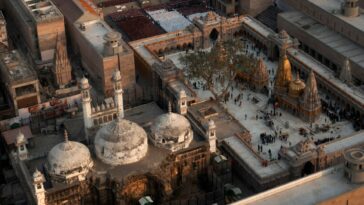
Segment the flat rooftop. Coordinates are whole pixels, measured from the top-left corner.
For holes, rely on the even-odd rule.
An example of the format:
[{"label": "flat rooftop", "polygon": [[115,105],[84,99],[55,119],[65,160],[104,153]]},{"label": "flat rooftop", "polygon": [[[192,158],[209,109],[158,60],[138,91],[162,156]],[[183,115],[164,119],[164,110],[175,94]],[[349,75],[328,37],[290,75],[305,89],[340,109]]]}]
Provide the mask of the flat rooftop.
[{"label": "flat rooftop", "polygon": [[[321,42],[325,45],[329,47],[337,53],[345,57],[349,58],[351,62],[356,64],[360,67],[364,69],[364,49],[360,46],[343,36],[333,31],[327,27],[321,24],[312,18],[300,12],[285,12],[280,14],[279,14],[282,18],[294,25],[299,29],[306,33],[311,37]],[[325,0],[328,1],[337,1],[335,0]]]},{"label": "flat rooftop", "polygon": [[16,50],[14,50],[9,53],[5,53],[1,55],[0,56],[0,69],[2,69],[2,73],[8,77],[11,84],[19,84],[27,81],[36,80],[37,78],[35,71],[30,66],[24,59],[22,55]]},{"label": "flat rooftop", "polygon": [[329,143],[324,146],[324,151],[329,154],[335,152],[339,150],[345,150],[354,146],[364,145],[364,131],[360,131],[344,138],[341,138]]},{"label": "flat rooftop", "polygon": [[245,24],[252,29],[256,31],[266,38],[271,34],[275,34],[275,32],[256,19],[248,16],[246,17],[244,17],[244,24]]},{"label": "flat rooftop", "polygon": [[[332,16],[340,19],[353,27],[354,27],[364,32],[364,15],[361,15],[357,17],[345,17],[341,12],[341,5],[343,1],[341,0],[306,0],[308,1],[314,5],[317,5],[315,6],[319,7],[328,13],[330,13]],[[333,11],[336,11],[337,14],[334,14]]]},{"label": "flat rooftop", "polygon": [[356,184],[348,183],[348,180],[344,176],[344,171],[343,167],[335,167],[331,168],[286,184],[261,193],[253,196],[234,203],[231,205],[293,205],[291,204],[310,205],[317,204],[324,201],[337,196],[354,190],[358,188],[362,187],[362,184]]},{"label": "flat rooftop", "polygon": [[162,10],[151,11],[147,11],[147,12],[152,18],[155,21],[167,32],[174,32],[176,31],[185,29],[187,27],[192,24],[189,20],[185,18],[182,14],[175,10],[171,11],[167,11],[166,9],[160,9]]},{"label": "flat rooftop", "polygon": [[94,20],[92,21],[84,22],[85,26],[85,30],[81,30],[78,25],[77,27],[79,30],[84,36],[93,46],[98,52],[98,53],[102,55],[105,41],[104,38],[105,34],[106,34],[112,31],[112,30],[104,21],[100,20]]},{"label": "flat rooftop", "polygon": [[51,19],[60,18],[58,17],[63,17],[62,13],[58,10],[58,8],[54,5],[52,1],[48,0],[21,0],[37,22],[38,20],[39,22],[44,21],[48,21]]},{"label": "flat rooftop", "polygon": [[242,160],[248,165],[251,170],[254,170],[254,173],[263,179],[277,175],[283,174],[289,171],[290,168],[288,164],[281,160],[278,160],[272,163],[265,167],[263,166],[261,161],[256,154],[254,154],[252,150],[247,147],[238,137],[234,136],[222,140],[229,146],[229,149],[235,153],[238,157],[238,158]]},{"label": "flat rooftop", "polygon": [[232,117],[218,102],[214,101],[208,101],[210,100],[191,105],[188,112],[196,119],[201,121],[201,123],[204,119],[204,115],[203,117],[201,110],[213,109],[217,114],[207,118],[205,120],[209,119],[213,120],[216,126],[216,133],[217,141],[220,142],[227,138],[247,131],[247,129]]}]

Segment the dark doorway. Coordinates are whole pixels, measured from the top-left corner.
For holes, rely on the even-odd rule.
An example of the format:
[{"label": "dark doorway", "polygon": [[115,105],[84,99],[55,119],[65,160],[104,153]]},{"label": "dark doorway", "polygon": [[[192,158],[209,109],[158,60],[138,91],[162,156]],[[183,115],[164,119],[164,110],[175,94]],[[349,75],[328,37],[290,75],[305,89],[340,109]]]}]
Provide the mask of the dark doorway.
[{"label": "dark doorway", "polygon": [[307,162],[306,162],[302,170],[301,176],[306,176],[311,174],[314,173],[315,169],[315,166],[309,161]]},{"label": "dark doorway", "polygon": [[219,33],[216,29],[215,27],[211,32],[209,36],[211,41],[214,42],[218,39],[219,35]]},{"label": "dark doorway", "polygon": [[276,47],[275,45],[274,50],[274,60],[279,58],[280,56],[280,50],[277,45]]}]

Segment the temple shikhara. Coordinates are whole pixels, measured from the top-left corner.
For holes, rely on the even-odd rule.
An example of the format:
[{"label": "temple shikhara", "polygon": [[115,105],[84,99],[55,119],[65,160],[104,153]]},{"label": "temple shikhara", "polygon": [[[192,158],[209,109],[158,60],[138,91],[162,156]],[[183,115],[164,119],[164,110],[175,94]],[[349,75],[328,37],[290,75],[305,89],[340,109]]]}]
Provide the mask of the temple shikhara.
[{"label": "temple shikhara", "polygon": [[164,1],[86,0],[0,0],[0,204],[59,205],[263,205],[324,205],[363,204],[364,198],[364,0],[240,0],[234,1],[168,0]]},{"label": "temple shikhara", "polygon": [[313,71],[310,71],[309,76],[305,84],[300,78],[299,70],[297,71],[295,79],[292,78],[291,64],[284,50],[279,60],[277,72],[275,79],[274,90],[274,96],[276,101],[276,105],[288,110],[295,115],[299,116],[302,119],[311,123],[315,122],[319,117],[321,113],[321,102],[317,86],[315,75]]}]

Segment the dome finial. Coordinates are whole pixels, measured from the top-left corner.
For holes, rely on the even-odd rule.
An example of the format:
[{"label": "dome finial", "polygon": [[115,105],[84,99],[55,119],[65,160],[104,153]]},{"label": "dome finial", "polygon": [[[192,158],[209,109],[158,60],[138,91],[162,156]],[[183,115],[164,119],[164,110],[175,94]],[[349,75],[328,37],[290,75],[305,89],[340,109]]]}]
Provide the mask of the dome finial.
[{"label": "dome finial", "polygon": [[171,113],[172,111],[172,106],[170,100],[168,103],[168,113]]},{"label": "dome finial", "polygon": [[66,129],[64,129],[64,137],[65,143],[68,143],[69,142],[68,133]]},{"label": "dome finial", "polygon": [[296,80],[299,80],[300,79],[299,72],[297,69],[296,74]]}]

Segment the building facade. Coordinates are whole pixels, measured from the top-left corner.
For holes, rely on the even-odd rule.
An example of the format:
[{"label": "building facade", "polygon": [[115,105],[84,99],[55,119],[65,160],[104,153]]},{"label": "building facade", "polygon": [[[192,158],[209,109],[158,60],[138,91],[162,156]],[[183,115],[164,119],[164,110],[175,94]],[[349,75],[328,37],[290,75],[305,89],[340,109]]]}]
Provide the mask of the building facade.
[{"label": "building facade", "polygon": [[2,80],[5,84],[8,92],[10,94],[15,111],[18,112],[18,109],[32,106],[41,103],[39,82],[36,73],[32,67],[27,64],[25,57],[20,54],[16,49],[12,51],[7,53],[0,54],[0,65]]},{"label": "building facade", "polygon": [[50,65],[53,63],[55,54],[57,40],[57,36],[61,36],[65,39],[65,28],[63,15],[54,4],[51,0],[43,1],[38,0],[33,2],[22,0],[8,0],[4,2],[6,11],[11,20],[12,25],[17,28],[16,35],[20,41],[19,45],[25,46],[27,53],[38,66]]}]

